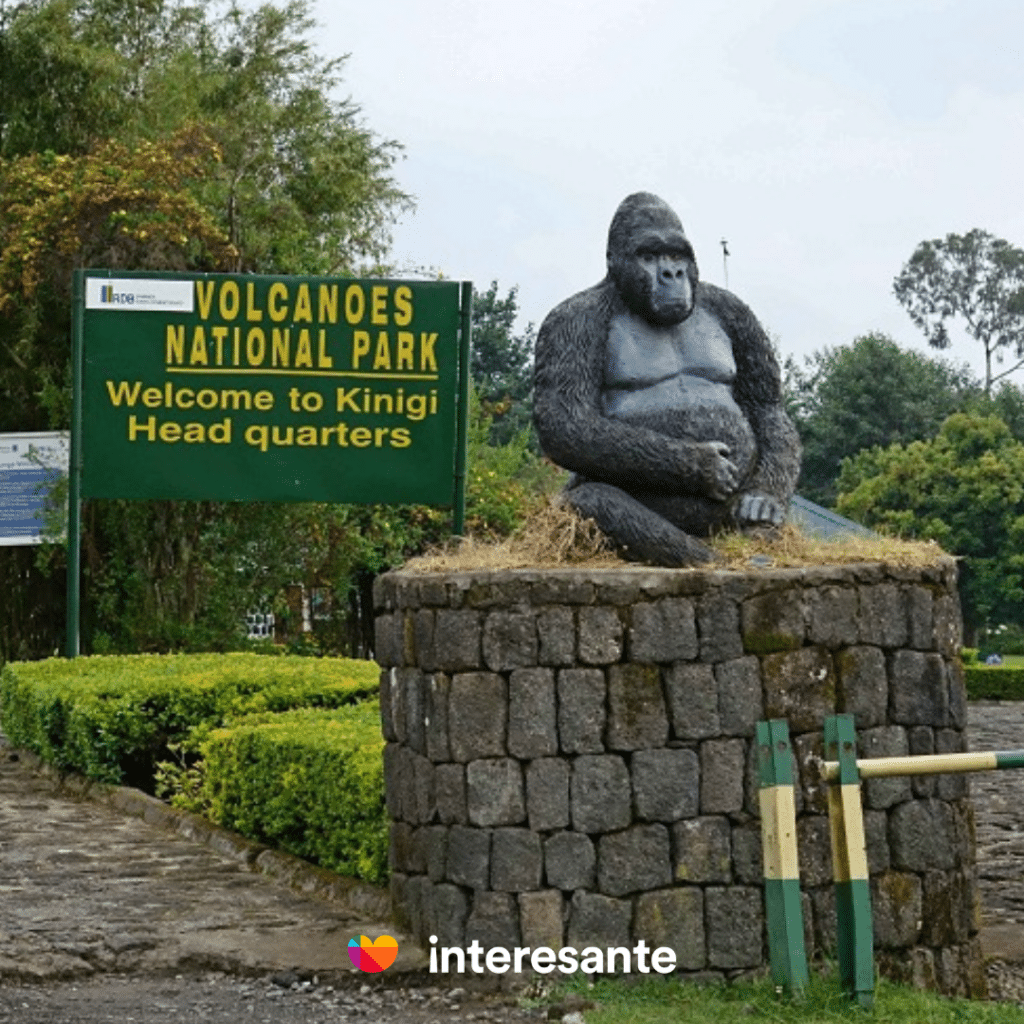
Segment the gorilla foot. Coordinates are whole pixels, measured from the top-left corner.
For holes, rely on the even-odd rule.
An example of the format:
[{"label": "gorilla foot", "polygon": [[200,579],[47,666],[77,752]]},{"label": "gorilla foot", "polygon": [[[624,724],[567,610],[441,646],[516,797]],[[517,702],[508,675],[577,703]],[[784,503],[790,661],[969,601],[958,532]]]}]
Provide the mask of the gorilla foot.
[{"label": "gorilla foot", "polygon": [[669,567],[695,566],[717,561],[718,557],[707,544],[680,529],[621,489],[609,484],[588,482],[568,489],[562,496],[582,517],[593,519],[604,534],[620,547],[620,552],[627,560]]}]

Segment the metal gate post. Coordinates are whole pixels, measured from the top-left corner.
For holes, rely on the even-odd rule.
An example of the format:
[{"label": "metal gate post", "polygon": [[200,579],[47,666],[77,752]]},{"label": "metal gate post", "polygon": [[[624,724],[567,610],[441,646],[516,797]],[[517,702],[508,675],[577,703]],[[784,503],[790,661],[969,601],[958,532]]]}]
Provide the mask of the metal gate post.
[{"label": "metal gate post", "polygon": [[865,1009],[872,1009],[874,1000],[873,930],[869,878],[859,776],[856,757],[856,737],[853,717],[849,715],[827,717],[825,724],[825,757],[839,763],[839,778],[828,789],[829,813],[836,901],[838,950],[840,975],[845,990]]},{"label": "metal gate post", "polygon": [[760,807],[764,869],[765,900],[771,974],[774,984],[798,997],[809,982],[805,946],[799,876],[794,785],[788,728],[785,721],[757,722]]}]

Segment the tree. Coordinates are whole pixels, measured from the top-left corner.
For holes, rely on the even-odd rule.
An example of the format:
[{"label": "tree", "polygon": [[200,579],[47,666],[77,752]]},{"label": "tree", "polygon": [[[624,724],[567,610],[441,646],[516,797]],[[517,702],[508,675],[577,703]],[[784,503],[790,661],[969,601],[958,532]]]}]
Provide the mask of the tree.
[{"label": "tree", "polygon": [[513,334],[518,313],[517,288],[511,287],[504,299],[498,298],[498,285],[495,280],[486,292],[473,291],[471,376],[483,407],[491,416],[490,441],[495,444],[507,444],[515,436],[531,428],[532,402],[532,364],[534,337],[533,325],[529,324],[522,335]]},{"label": "tree", "polygon": [[999,418],[956,413],[945,421],[936,438],[866,451],[845,462],[839,481],[838,511],[866,524],[910,538],[933,539],[949,552],[961,557],[960,590],[967,639],[972,642],[979,629],[1005,623],[1024,624],[1024,447]]},{"label": "tree", "polygon": [[[948,234],[946,238],[921,242],[894,281],[894,293],[914,322],[924,333],[930,345],[944,350],[951,344],[946,322],[956,318],[962,319],[968,335],[983,346],[985,358],[984,393],[991,394],[992,384],[1024,365],[1024,251],[979,229],[973,229],[965,235]],[[993,374],[993,359],[1000,363],[1010,351],[1017,361],[999,374]]]},{"label": "tree", "polygon": [[852,344],[818,351],[806,360],[807,370],[803,372],[791,362],[787,364],[788,405],[803,443],[802,473],[797,488],[803,496],[830,507],[836,500],[836,482],[843,460],[865,449],[932,438],[950,413],[964,409],[967,402],[978,395],[979,387],[968,370],[915,352],[900,349],[890,337],[875,332],[856,339]]}]

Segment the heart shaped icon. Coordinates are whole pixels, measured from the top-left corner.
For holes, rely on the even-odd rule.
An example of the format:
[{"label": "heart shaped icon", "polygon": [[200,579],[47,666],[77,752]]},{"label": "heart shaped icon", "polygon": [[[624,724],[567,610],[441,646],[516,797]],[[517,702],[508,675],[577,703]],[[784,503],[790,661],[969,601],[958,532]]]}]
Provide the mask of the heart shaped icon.
[{"label": "heart shaped icon", "polygon": [[384,971],[394,963],[398,952],[398,944],[396,939],[387,935],[379,936],[375,942],[363,934],[357,938],[351,938],[348,944],[348,950],[351,961],[356,968],[364,972],[376,973]]}]

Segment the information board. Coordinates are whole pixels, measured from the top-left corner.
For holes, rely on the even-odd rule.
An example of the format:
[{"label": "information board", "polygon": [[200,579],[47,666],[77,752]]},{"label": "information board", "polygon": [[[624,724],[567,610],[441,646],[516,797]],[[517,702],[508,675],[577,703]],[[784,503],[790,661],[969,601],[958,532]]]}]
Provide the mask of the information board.
[{"label": "information board", "polygon": [[20,433],[0,433],[0,546],[36,545],[44,540],[46,500],[53,485],[68,473],[69,441],[66,432],[24,432]]},{"label": "information board", "polygon": [[221,275],[143,274],[84,271],[76,289],[81,298],[81,493],[82,497],[412,503],[455,505],[460,417],[465,417],[462,333],[468,333],[468,287],[457,282]]}]

